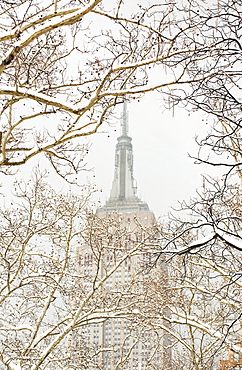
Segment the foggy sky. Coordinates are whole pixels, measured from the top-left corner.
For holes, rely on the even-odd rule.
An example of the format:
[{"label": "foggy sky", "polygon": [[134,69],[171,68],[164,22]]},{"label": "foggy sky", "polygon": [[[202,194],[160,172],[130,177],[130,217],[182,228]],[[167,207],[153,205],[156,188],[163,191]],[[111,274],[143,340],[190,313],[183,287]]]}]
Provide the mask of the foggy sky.
[{"label": "foggy sky", "polygon": [[[177,109],[173,112],[164,108],[164,104],[161,99],[161,95],[157,93],[151,93],[139,101],[134,100],[128,103],[129,129],[129,134],[132,138],[134,158],[134,176],[137,182],[137,195],[148,204],[157,217],[164,215],[169,211],[171,206],[177,206],[177,201],[190,198],[196,194],[196,188],[203,186],[202,174],[211,173],[211,168],[206,165],[195,165],[193,159],[189,158],[188,154],[197,155],[198,147],[194,139],[197,134],[202,138],[207,131],[208,127],[201,112],[190,113],[184,109]],[[114,173],[114,158],[116,141],[120,133],[120,121],[117,121],[116,127],[102,126],[102,132],[107,131],[93,136],[91,140],[92,144],[87,160],[89,166],[93,168],[93,172],[89,175],[103,191],[97,195],[103,203],[109,197]]]}]

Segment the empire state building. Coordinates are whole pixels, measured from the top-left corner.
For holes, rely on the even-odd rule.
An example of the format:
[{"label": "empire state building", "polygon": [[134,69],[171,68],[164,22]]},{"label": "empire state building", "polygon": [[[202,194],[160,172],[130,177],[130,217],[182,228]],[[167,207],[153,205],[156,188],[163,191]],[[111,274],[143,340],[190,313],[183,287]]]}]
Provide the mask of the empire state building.
[{"label": "empire state building", "polygon": [[88,368],[92,370],[96,369],[105,370],[166,370],[170,369],[170,353],[165,348],[169,348],[169,340],[163,329],[166,325],[162,317],[166,310],[165,306],[153,307],[151,301],[156,305],[157,296],[156,292],[157,283],[166,279],[166,273],[160,265],[153,268],[148,273],[144,272],[151,267],[152,255],[150,248],[155,239],[154,232],[154,226],[156,222],[154,215],[149,209],[148,205],[137,196],[133,172],[133,155],[132,140],[128,133],[128,124],[127,105],[125,101],[121,121],[121,134],[117,139],[115,154],[115,162],[114,177],[109,198],[103,207],[99,208],[91,221],[91,236],[77,249],[78,274],[83,277],[79,282],[84,297],[90,297],[90,307],[85,317],[85,324],[78,333],[74,342],[76,354],[85,345],[92,359],[92,364]]},{"label": "empire state building", "polygon": [[117,212],[122,214],[125,222],[125,219],[132,223],[133,218],[137,216],[144,226],[151,226],[155,221],[154,214],[149,209],[148,205],[138,197],[136,193],[137,191],[133,174],[133,155],[132,138],[128,134],[128,122],[127,103],[124,101],[121,123],[121,135],[117,139],[115,154],[115,164],[114,177],[109,199],[107,200],[105,205],[96,211],[99,216],[113,212]]}]

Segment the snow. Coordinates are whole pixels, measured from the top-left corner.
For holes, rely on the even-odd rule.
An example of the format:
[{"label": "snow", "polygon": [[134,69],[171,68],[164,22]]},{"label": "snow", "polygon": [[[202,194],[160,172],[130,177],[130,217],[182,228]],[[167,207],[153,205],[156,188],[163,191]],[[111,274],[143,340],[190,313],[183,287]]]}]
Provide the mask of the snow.
[{"label": "snow", "polygon": [[133,309],[133,314],[139,314],[141,312],[137,309]]},{"label": "snow", "polygon": [[[150,85],[146,85],[142,87],[138,87],[133,89],[125,90],[108,90],[99,95],[102,97],[104,97],[109,95],[113,96],[131,94],[137,94],[150,91],[154,91],[156,89],[168,85],[165,83],[158,83],[156,84]],[[139,65],[138,61],[134,66],[135,67],[139,66]],[[130,68],[132,68],[132,65],[130,65]]]},{"label": "snow", "polygon": [[[97,5],[101,0],[93,0],[93,2],[81,8],[72,8],[65,12],[60,13],[60,15],[56,14],[50,14],[50,19],[45,20],[38,25],[33,24],[31,27],[31,25],[27,28],[23,28],[20,32],[19,40],[15,43],[13,47],[7,55],[2,58],[3,61],[8,58],[12,53],[14,54],[23,48],[42,35],[52,30],[66,25],[70,25],[80,21],[82,17],[90,11],[91,11],[93,7]],[[1,71],[6,67],[3,63],[1,66]],[[9,36],[7,35],[2,35],[2,38]]]},{"label": "snow", "polygon": [[[34,26],[30,28],[25,32],[27,33],[24,32],[17,43],[15,43],[14,47],[20,47],[24,46],[24,44],[28,43],[29,39],[32,39],[31,40],[36,38],[40,35],[45,33],[49,31],[47,30],[54,29],[57,25],[61,24],[60,25],[75,17],[76,18],[80,17],[81,18],[83,14],[88,9],[88,5],[81,10],[79,8],[75,10],[74,9],[70,9],[66,15],[60,15],[48,20],[46,20],[41,24],[37,26]],[[35,31],[31,34],[28,34],[28,31],[33,29]]]},{"label": "snow", "polygon": [[236,248],[237,249],[242,251],[242,239],[237,238],[233,237],[230,235],[224,232],[219,229],[216,229],[216,234],[222,239],[230,245]]},{"label": "snow", "polygon": [[10,369],[17,370],[21,370],[20,360],[17,360],[17,362],[15,365],[11,360],[10,365]]},{"label": "snow", "polygon": [[208,235],[193,242],[187,247],[189,248],[195,248],[203,245],[207,243],[213,239],[216,235],[213,231],[212,233],[209,233]]},{"label": "snow", "polygon": [[202,246],[206,244],[212,240],[217,236],[219,236],[222,240],[226,242],[233,247],[237,249],[242,251],[242,238],[237,237],[237,238],[232,236],[221,230],[216,228],[215,231],[210,233],[204,237],[198,239],[189,244],[189,245],[179,249],[175,250],[165,250],[163,251],[167,253],[178,254],[183,254],[187,252],[191,252],[192,250]]},{"label": "snow", "polygon": [[[27,42],[30,36],[30,35],[27,34],[25,35],[28,31],[34,29],[34,35],[39,33],[46,29],[47,28],[52,28],[59,24],[61,25],[69,20],[73,18],[80,18],[86,13],[90,10],[91,10],[93,6],[97,5],[100,1],[98,1],[94,0],[92,3],[82,7],[76,7],[70,8],[67,10],[56,14],[54,13],[50,14],[49,17],[50,19],[45,20],[41,23],[38,25],[32,24],[34,25],[28,25],[28,27],[24,26],[20,31],[21,35],[18,42],[15,43],[14,47],[16,47],[20,46],[26,42]],[[1,39],[5,39],[12,36],[15,36],[15,32],[13,33],[2,33],[0,37]]]},{"label": "snow", "polygon": [[40,101],[46,104],[48,104],[61,108],[72,111],[77,112],[77,108],[73,105],[61,100],[62,99],[57,99],[41,93],[39,93],[31,89],[22,88],[18,88],[18,90],[17,91],[13,89],[6,88],[5,86],[0,86],[0,93],[1,95],[5,94],[14,95],[23,95],[27,97],[25,98],[28,98]]},{"label": "snow", "polygon": [[232,350],[235,352],[242,354],[242,348],[237,345],[231,344],[230,349],[231,347],[231,351]]},{"label": "snow", "polygon": [[33,327],[32,327],[28,325],[22,326],[18,325],[20,326],[6,327],[0,327],[0,330],[3,331],[15,331],[26,330],[33,331]]},{"label": "snow", "polygon": [[[180,320],[170,320],[168,321],[173,322],[180,325],[187,325],[187,324],[199,329],[204,332],[206,332],[213,337],[219,340],[224,340],[224,336],[218,330],[214,330],[211,326],[199,320],[197,317],[193,316],[186,316],[182,317],[182,315],[178,315],[180,316]],[[242,354],[242,348],[239,347],[234,345],[230,342],[230,340],[225,339],[226,344],[232,349],[236,347],[235,351],[240,351]]]},{"label": "snow", "polygon": [[216,237],[216,233],[215,232],[211,232],[213,233],[210,233],[206,236],[198,239],[195,241],[194,241],[187,246],[184,247],[176,250],[165,250],[163,251],[167,253],[178,254],[182,254],[190,251],[194,249],[204,245]]}]

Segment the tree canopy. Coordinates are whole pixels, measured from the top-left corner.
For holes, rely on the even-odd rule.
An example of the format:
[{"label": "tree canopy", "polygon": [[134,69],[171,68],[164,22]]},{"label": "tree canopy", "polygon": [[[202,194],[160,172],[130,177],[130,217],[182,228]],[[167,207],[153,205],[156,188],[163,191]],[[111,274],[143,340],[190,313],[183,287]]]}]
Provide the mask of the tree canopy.
[{"label": "tree canopy", "polygon": [[[56,172],[71,182],[72,174],[84,169],[83,159],[88,149],[82,138],[96,133],[104,122],[114,122],[118,105],[132,98],[141,99],[144,94],[157,90],[167,108],[183,107],[189,111],[199,110],[209,119],[208,134],[197,142],[199,150],[195,162],[224,168],[224,174],[221,179],[204,178],[203,188],[190,203],[181,201],[181,216],[175,214],[168,223],[147,232],[156,239],[137,242],[129,252],[122,243],[127,230],[122,229],[119,218],[112,216],[102,221],[86,211],[90,192],[80,197],[58,194],[45,183],[41,174],[36,172],[34,182],[25,184],[20,180],[15,183],[18,201],[8,207],[2,207],[0,214],[1,232],[1,321],[0,334],[2,345],[0,360],[3,367],[10,370],[54,368],[74,366],[67,354],[57,360],[67,347],[70,333],[75,333],[90,320],[95,323],[126,315],[134,332],[144,333],[152,328],[164,329],[172,339],[170,343],[176,350],[177,357],[172,364],[178,368],[182,360],[184,369],[210,368],[215,364],[207,350],[219,351],[225,345],[238,352],[242,350],[233,343],[239,336],[241,289],[241,87],[241,1],[228,0],[210,1],[201,0],[155,1],[131,2],[127,0],[1,0],[0,5],[0,118],[0,172],[11,175],[33,158],[45,155]],[[147,294],[140,303],[135,288],[136,280],[120,294],[115,293],[109,302],[104,282],[131,256],[145,252],[154,254],[155,260],[165,262],[170,270],[170,282],[160,275],[147,277],[143,286]],[[87,238],[95,256],[95,273],[93,277],[76,273],[74,248]],[[99,277],[100,260],[109,249],[119,250],[119,257],[111,270],[106,265],[105,276]],[[81,339],[82,351],[75,366],[89,367],[95,356]],[[116,369],[123,369],[127,358],[121,356]],[[166,290],[162,291],[159,278],[165,281]],[[88,295],[82,286],[89,283]],[[107,308],[100,310],[101,302],[105,302]],[[127,304],[127,290],[131,303]],[[117,239],[111,239],[115,231]]]},{"label": "tree canopy", "polygon": [[[215,133],[211,133],[201,144],[212,149],[213,153],[227,152],[234,161],[225,165],[232,167],[240,164],[237,133],[240,123],[239,81],[240,77],[240,28],[239,5],[231,1],[210,2],[196,1],[189,2],[137,3],[129,4],[125,1],[110,2],[101,0],[87,1],[46,0],[42,2],[36,1],[16,1],[13,7],[8,1],[2,0],[1,5],[1,25],[2,33],[0,38],[1,60],[0,70],[1,76],[1,169],[6,172],[25,163],[31,158],[42,153],[46,156],[63,176],[82,167],[82,160],[85,149],[80,138],[96,132],[104,120],[111,120],[115,110],[115,106],[132,96],[138,98],[144,93],[157,89],[165,96],[169,106],[184,103],[196,109],[201,109],[215,116],[220,123]],[[200,160],[210,161],[201,157]]]}]

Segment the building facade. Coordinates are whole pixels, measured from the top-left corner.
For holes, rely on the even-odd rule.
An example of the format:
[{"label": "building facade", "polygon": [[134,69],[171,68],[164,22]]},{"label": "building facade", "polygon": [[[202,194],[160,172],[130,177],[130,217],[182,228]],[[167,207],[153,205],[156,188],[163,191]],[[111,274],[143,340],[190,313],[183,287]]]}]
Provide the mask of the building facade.
[{"label": "building facade", "polygon": [[[103,281],[102,291],[104,296],[100,298],[106,309],[110,308],[107,297],[112,300],[118,306],[112,317],[98,320],[82,328],[82,338],[86,338],[95,355],[93,367],[105,370],[118,369],[116,370],[170,369],[171,354],[169,348],[169,336],[160,328],[165,326],[161,313],[168,308],[158,308],[159,314],[154,310],[150,309],[152,276],[165,278],[166,273],[160,265],[150,269],[153,262],[150,247],[153,241],[154,235],[155,216],[150,210],[147,204],[136,195],[136,187],[133,175],[133,158],[132,139],[128,135],[128,123],[127,106],[125,102],[121,122],[121,134],[117,140],[115,155],[115,164],[114,177],[109,198],[103,207],[97,210],[97,224],[102,223],[103,228],[109,229],[109,233],[99,237],[99,241],[92,246],[85,243],[78,248],[78,270],[87,277],[85,290],[89,291],[93,285],[93,278],[97,281]],[[98,263],[97,262],[95,248],[97,243],[104,249]],[[121,315],[116,314],[121,306]],[[99,226],[95,225],[94,229],[98,230]]]},{"label": "building facade", "polygon": [[[240,353],[233,351],[230,349],[228,350],[227,359],[225,360],[221,360],[220,363],[220,370],[242,370],[242,356]],[[236,346],[242,348],[242,341],[235,343]]]}]

